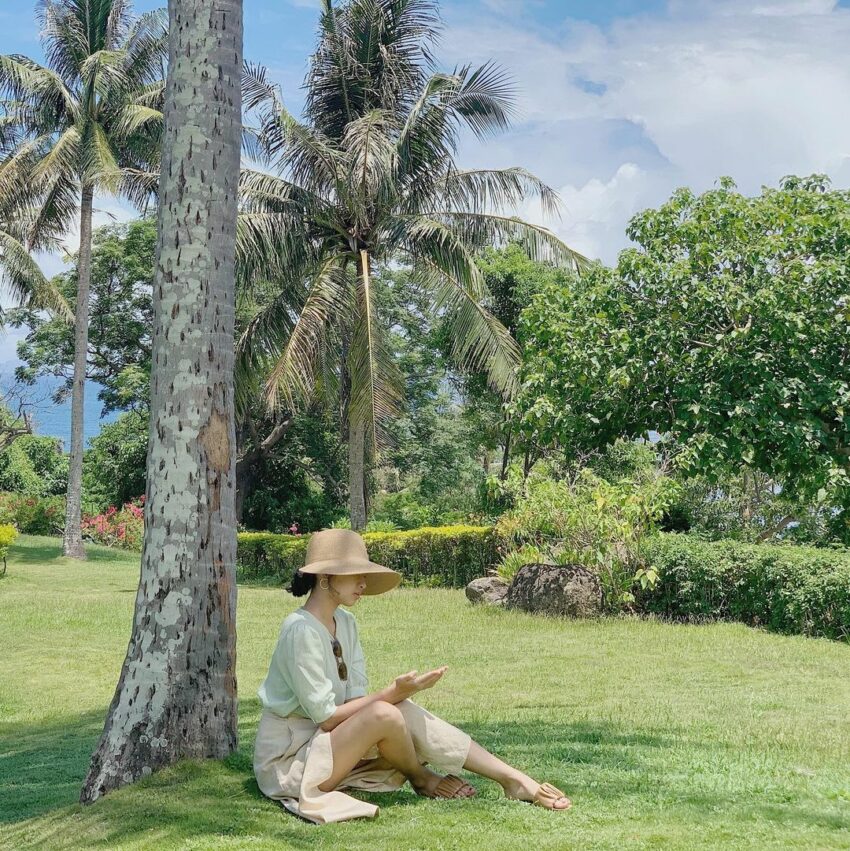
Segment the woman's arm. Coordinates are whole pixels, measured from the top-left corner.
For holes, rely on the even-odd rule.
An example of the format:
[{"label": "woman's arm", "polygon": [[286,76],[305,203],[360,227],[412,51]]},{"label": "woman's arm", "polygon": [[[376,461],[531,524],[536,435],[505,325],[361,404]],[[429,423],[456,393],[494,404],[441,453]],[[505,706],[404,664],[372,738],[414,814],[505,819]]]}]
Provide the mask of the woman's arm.
[{"label": "woman's arm", "polygon": [[447,669],[445,666],[418,676],[416,671],[411,671],[396,678],[393,683],[385,688],[362,697],[354,698],[337,707],[333,714],[319,725],[322,730],[329,732],[341,723],[366,706],[377,701],[384,701],[396,704],[420,691],[431,687],[440,679]]}]

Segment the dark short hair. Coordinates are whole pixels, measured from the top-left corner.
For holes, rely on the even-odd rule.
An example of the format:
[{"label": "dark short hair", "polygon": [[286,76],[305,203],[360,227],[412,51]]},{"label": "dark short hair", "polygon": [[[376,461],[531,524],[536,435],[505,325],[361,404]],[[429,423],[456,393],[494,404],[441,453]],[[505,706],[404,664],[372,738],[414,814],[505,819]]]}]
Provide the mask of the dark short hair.
[{"label": "dark short hair", "polygon": [[293,575],[289,590],[292,595],[298,597],[306,595],[315,586],[317,578],[316,574],[309,573],[305,574],[298,570]]}]

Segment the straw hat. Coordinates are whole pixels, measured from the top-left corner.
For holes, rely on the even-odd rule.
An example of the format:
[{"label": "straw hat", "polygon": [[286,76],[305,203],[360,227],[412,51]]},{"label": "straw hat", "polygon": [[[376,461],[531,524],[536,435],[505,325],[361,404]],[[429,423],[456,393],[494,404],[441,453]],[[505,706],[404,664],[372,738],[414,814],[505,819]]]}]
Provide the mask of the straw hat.
[{"label": "straw hat", "polygon": [[401,580],[401,574],[369,560],[366,547],[362,538],[357,532],[347,529],[327,529],[313,533],[308,543],[305,560],[305,566],[299,570],[303,574],[349,575],[366,574],[366,595],[377,595],[395,588]]}]

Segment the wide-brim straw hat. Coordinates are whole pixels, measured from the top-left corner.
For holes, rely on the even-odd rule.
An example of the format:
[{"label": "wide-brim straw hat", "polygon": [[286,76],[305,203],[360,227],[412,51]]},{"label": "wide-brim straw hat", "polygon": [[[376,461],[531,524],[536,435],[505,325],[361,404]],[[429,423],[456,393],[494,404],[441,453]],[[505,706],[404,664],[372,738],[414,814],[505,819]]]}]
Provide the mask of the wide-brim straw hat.
[{"label": "wide-brim straw hat", "polygon": [[363,539],[357,532],[347,529],[327,529],[313,533],[308,543],[305,559],[305,565],[299,570],[303,574],[350,575],[365,574],[366,579],[365,595],[377,595],[393,589],[400,583],[402,577],[400,573],[370,560]]}]

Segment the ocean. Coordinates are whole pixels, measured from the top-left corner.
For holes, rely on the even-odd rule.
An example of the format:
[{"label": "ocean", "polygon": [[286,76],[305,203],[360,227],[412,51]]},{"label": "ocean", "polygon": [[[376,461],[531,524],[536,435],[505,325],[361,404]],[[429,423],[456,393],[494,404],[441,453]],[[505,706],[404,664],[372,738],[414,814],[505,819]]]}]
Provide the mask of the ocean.
[{"label": "ocean", "polygon": [[[8,395],[10,391],[22,394],[26,404],[26,408],[33,416],[35,434],[59,438],[63,443],[63,450],[68,451],[70,443],[71,415],[71,402],[70,397],[62,405],[56,405],[51,398],[53,391],[63,383],[62,379],[51,377],[42,377],[32,386],[15,385],[13,371],[5,364],[0,369],[0,388],[6,398],[7,404],[15,411],[18,403],[17,395],[10,403]],[[86,383],[84,398],[84,434],[86,446],[90,439],[98,434],[103,425],[116,419],[119,413],[114,412],[102,417],[103,405],[97,396],[102,386],[92,381]]]}]

